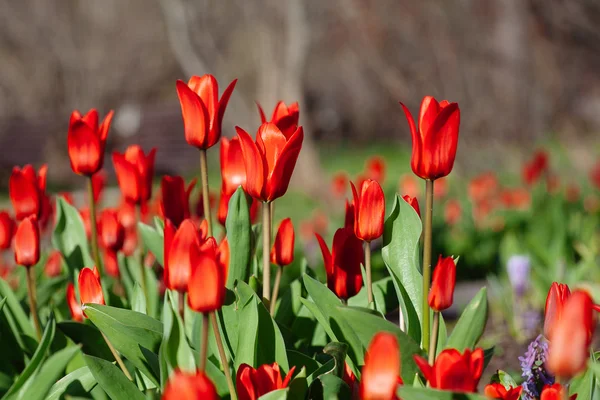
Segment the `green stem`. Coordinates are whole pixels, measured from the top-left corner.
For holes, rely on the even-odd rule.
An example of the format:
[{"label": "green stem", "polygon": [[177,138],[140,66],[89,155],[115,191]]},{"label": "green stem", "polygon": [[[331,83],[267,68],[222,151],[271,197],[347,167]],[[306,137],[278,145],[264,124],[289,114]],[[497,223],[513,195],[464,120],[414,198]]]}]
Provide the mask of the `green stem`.
[{"label": "green stem", "polygon": [[436,311],[433,315],[433,319],[432,334],[429,348],[428,359],[430,365],[433,365],[435,361],[437,347],[438,337],[439,333],[440,313]]},{"label": "green stem", "polygon": [[223,370],[227,381],[230,393],[230,400],[237,400],[235,388],[230,371],[229,365],[226,354],[224,348],[222,338],[220,334],[218,322],[216,316],[216,312],[211,312],[210,315],[211,322],[213,326],[213,330],[215,337]]},{"label": "green stem", "polygon": [[36,292],[35,281],[35,272],[33,266],[31,267],[26,267],[27,287],[30,306],[30,311],[32,315],[35,328],[38,340],[40,340],[42,335],[42,331],[37,310]]},{"label": "green stem", "polygon": [[270,250],[271,228],[270,207],[268,202],[264,202],[263,205],[262,215],[263,219],[263,287],[263,299],[268,300],[270,299]]},{"label": "green stem", "polygon": [[430,286],[431,274],[432,240],[432,227],[433,205],[433,197],[434,181],[430,180],[426,180],[426,201],[424,225],[424,239],[423,262],[423,267],[422,310],[422,342],[424,350],[428,353],[430,332],[430,314],[428,300],[428,295]]},{"label": "green stem", "polygon": [[275,279],[272,296],[270,306],[270,312],[271,316],[275,316],[276,303],[278,296],[279,288],[283,270],[283,266],[278,266],[278,268]]},{"label": "green stem", "polygon": [[367,290],[368,306],[370,306],[373,302],[372,284],[371,265],[371,251],[370,242],[367,240],[365,248],[365,261],[366,277],[367,283],[366,281]]},{"label": "green stem", "polygon": [[101,332],[102,335],[113,356],[117,362],[117,363],[127,378],[131,381],[133,381],[133,379],[120,356],[109,340],[105,335],[105,334]]},{"label": "green stem", "polygon": [[139,262],[140,284],[146,301],[148,301],[148,296],[146,280],[146,273],[145,269],[144,260],[145,251],[143,242],[142,237],[141,228],[140,230],[139,225],[142,221],[142,206],[143,205],[139,204],[136,209],[137,213],[138,232],[139,254]]},{"label": "green stem", "polygon": [[179,312],[180,315],[183,323],[185,323],[185,319],[184,314],[186,313],[184,312],[185,306],[185,293],[183,292],[178,292],[179,300],[178,304]]},{"label": "green stem", "polygon": [[93,188],[92,177],[90,176],[87,183],[88,188],[89,208],[90,215],[91,235],[91,239],[92,255],[100,277],[100,281],[102,279],[104,271],[103,266],[100,261],[98,244],[97,225],[96,207]]},{"label": "green stem", "polygon": [[208,341],[209,323],[209,315],[206,313],[202,313],[202,319],[201,340],[200,344],[201,346],[200,353],[199,358],[200,356],[199,363],[199,371],[204,372],[206,368],[207,356]]},{"label": "green stem", "polygon": [[200,166],[201,182],[202,190],[203,204],[204,216],[207,221],[208,225],[208,237],[213,236],[210,204],[209,191],[208,174],[208,170],[207,153],[205,149],[200,149]]}]

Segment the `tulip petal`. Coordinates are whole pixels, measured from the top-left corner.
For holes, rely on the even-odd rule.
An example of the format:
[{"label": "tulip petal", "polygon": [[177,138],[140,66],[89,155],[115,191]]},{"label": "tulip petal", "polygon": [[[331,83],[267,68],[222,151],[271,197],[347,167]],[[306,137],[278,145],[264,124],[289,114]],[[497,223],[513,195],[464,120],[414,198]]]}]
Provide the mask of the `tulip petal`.
[{"label": "tulip petal", "polygon": [[263,109],[259,103],[257,102],[255,102],[257,106],[261,121],[261,124],[267,123],[266,117]]},{"label": "tulip petal", "polygon": [[28,165],[21,169],[14,167],[9,180],[9,196],[15,212],[17,220],[21,220],[30,215],[39,215],[41,208],[41,201],[35,176],[32,166]]},{"label": "tulip petal", "polygon": [[225,112],[229,101],[238,79],[234,79],[227,87],[223,93],[219,102],[218,106],[217,127],[220,129]]},{"label": "tulip petal", "polygon": [[193,251],[190,257],[193,261],[194,267],[188,286],[188,304],[194,311],[203,313],[217,311],[222,306],[225,290],[224,275],[216,262],[214,254],[212,256],[205,252],[201,252],[197,253]]},{"label": "tulip petal", "polygon": [[297,159],[301,150],[304,136],[302,127],[298,127],[296,131],[285,145],[281,152],[280,156],[276,158],[274,167],[267,181],[266,195],[269,201],[273,200],[284,195],[287,190],[293,172],[296,164]]},{"label": "tulip petal", "polygon": [[176,84],[177,91],[180,102],[184,124],[185,140],[191,145],[201,149],[208,149],[208,135],[210,123],[209,114],[206,107],[198,95],[186,84],[179,79]]},{"label": "tulip petal", "polygon": [[112,156],[112,157],[118,183],[124,198],[133,203],[139,203],[141,196],[141,189],[139,173],[137,169],[133,164],[126,160],[125,156],[115,151]]},{"label": "tulip petal", "polygon": [[245,165],[246,173],[246,181],[243,189],[251,196],[257,199],[264,200],[263,195],[263,188],[265,180],[265,167],[260,153],[255,143],[247,132],[238,127],[235,128],[239,138]]},{"label": "tulip petal", "polygon": [[83,175],[90,176],[99,170],[101,166],[100,161],[103,156],[103,146],[100,137],[98,137],[96,132],[93,128],[82,122],[77,122],[69,128],[67,141],[69,158],[72,170],[76,173]]},{"label": "tulip petal", "polygon": [[253,368],[247,364],[241,364],[238,369],[236,376],[236,387],[239,400],[256,400],[258,397],[255,392],[254,385],[252,377]]},{"label": "tulip petal", "polygon": [[460,119],[460,111],[456,103],[451,103],[440,112],[430,129],[432,132],[425,137],[424,146],[424,150],[430,170],[427,174],[434,179],[448,175],[452,171],[457,149]]},{"label": "tulip petal", "polygon": [[422,160],[421,162],[422,155],[423,141],[419,133],[416,128],[414,120],[410,111],[404,104],[400,102],[408,122],[409,128],[411,133],[412,141],[412,145],[411,166],[412,170],[420,176],[421,175],[420,171]]},{"label": "tulip petal", "polygon": [[425,96],[421,103],[419,115],[419,130],[421,137],[422,142],[424,142],[426,137],[432,132],[431,127],[436,119],[441,110],[440,105],[434,97],[430,96]]},{"label": "tulip petal", "polygon": [[271,123],[261,124],[258,130],[256,143],[257,147],[266,163],[267,169],[267,179],[270,179],[271,175],[272,174],[277,160],[281,155],[287,143],[285,136],[284,136],[276,125]]},{"label": "tulip petal", "polygon": [[413,358],[417,366],[418,367],[425,378],[425,380],[431,384],[433,387],[435,379],[433,368],[428,362],[426,359],[420,356],[414,354]]},{"label": "tulip petal", "polygon": [[98,113],[96,109],[90,109],[87,114],[84,115],[81,119],[81,121],[90,127],[94,132],[97,130],[98,126],[98,119],[99,121]]},{"label": "tulip petal", "polygon": [[109,129],[110,129],[111,123],[114,115],[114,111],[110,110],[109,112],[104,118],[98,129],[98,135],[104,145],[105,140],[106,141]]},{"label": "tulip petal", "polygon": [[20,222],[15,233],[14,244],[14,248],[15,262],[19,265],[30,267],[34,265],[39,261],[40,255],[40,235],[39,228],[36,216],[32,215],[27,217]]},{"label": "tulip petal", "polygon": [[68,286],[67,284],[66,295],[67,303],[70,311],[71,317],[74,321],[81,322],[83,321],[83,315],[79,301],[77,301],[75,293],[75,288],[73,283],[69,282]]},{"label": "tulip petal", "polygon": [[91,268],[84,268],[80,271],[78,282],[79,284],[80,300],[82,304],[105,304],[101,285],[97,277],[94,273]]},{"label": "tulip petal", "polygon": [[294,230],[292,222],[290,218],[286,218],[281,223],[278,229],[273,246],[271,254],[271,259],[274,264],[281,266],[285,266],[291,264],[294,258]]},{"label": "tulip petal", "polygon": [[219,104],[218,95],[218,83],[215,77],[210,74],[206,74],[200,77],[196,76],[191,77],[188,83],[189,87],[194,91],[206,108],[210,120],[209,129],[213,129]]},{"label": "tulip petal", "polygon": [[168,276],[169,288],[175,290],[182,292],[186,291],[192,270],[193,266],[192,254],[193,248],[198,249],[200,245],[196,227],[192,221],[188,219],[183,221],[173,238],[168,253],[168,268],[164,271]]}]

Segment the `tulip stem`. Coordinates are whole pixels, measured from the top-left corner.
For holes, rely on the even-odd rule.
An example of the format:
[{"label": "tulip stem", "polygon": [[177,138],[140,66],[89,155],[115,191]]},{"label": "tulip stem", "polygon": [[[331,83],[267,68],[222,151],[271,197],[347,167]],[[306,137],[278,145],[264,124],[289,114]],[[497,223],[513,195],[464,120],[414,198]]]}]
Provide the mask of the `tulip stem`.
[{"label": "tulip stem", "polygon": [[102,279],[104,271],[103,266],[100,261],[98,243],[97,224],[96,207],[94,195],[93,184],[92,177],[90,176],[87,183],[89,203],[90,218],[91,236],[91,240],[92,254],[94,262],[99,274],[100,280]]},{"label": "tulip stem", "polygon": [[199,371],[204,372],[206,368],[207,354],[208,343],[209,321],[209,315],[206,313],[202,313],[202,324],[200,348]]},{"label": "tulip stem", "polygon": [[282,275],[283,270],[283,266],[278,266],[278,268],[275,279],[272,296],[270,306],[270,313],[274,318],[275,313],[276,303],[278,296],[280,283]]},{"label": "tulip stem", "polygon": [[207,153],[205,149],[200,149],[200,168],[202,191],[204,216],[207,221],[208,229],[207,237],[211,237],[213,236],[209,194],[208,171]]},{"label": "tulip stem", "polygon": [[103,332],[101,332],[102,335],[113,356],[117,362],[117,363],[127,378],[131,381],[133,381],[133,379],[131,375],[125,365],[122,359],[118,353],[109,340]]},{"label": "tulip stem", "polygon": [[226,378],[230,393],[230,400],[237,400],[235,388],[230,371],[229,364],[224,348],[222,338],[220,334],[218,322],[216,316],[216,312],[211,312],[210,315],[211,322],[213,326],[213,330],[215,337],[224,373]]},{"label": "tulip stem", "polygon": [[436,355],[437,346],[439,331],[440,316],[440,312],[435,311],[433,315],[432,334],[429,348],[428,359],[430,365],[433,365],[435,361]]},{"label": "tulip stem", "polygon": [[270,299],[270,248],[271,230],[271,226],[270,209],[269,202],[264,202],[263,205],[262,215],[263,221],[263,280],[263,299],[268,300]]},{"label": "tulip stem", "polygon": [[368,304],[367,303],[368,308],[373,302],[372,284],[371,265],[371,251],[370,242],[366,240],[365,253],[365,260],[366,280]]},{"label": "tulip stem", "polygon": [[184,313],[185,305],[185,293],[181,291],[177,293],[179,298],[178,305],[179,313],[181,317],[182,321],[182,323],[185,323],[185,316],[184,318],[185,311]]},{"label": "tulip stem", "polygon": [[423,279],[422,298],[423,304],[422,311],[422,343],[425,351],[428,352],[429,347],[430,327],[430,314],[428,300],[428,295],[430,286],[431,274],[432,233],[433,198],[434,180],[426,180],[426,204],[425,211],[424,228],[423,273]]},{"label": "tulip stem", "polygon": [[140,280],[140,284],[147,303],[148,299],[148,295],[146,281],[146,276],[144,262],[144,247],[141,230],[139,225],[142,221],[142,212],[141,208],[142,208],[141,204],[138,205],[136,210],[137,212],[138,233],[139,253],[139,264]]},{"label": "tulip stem", "polygon": [[30,312],[32,316],[38,340],[40,340],[42,335],[41,327],[37,310],[37,305],[36,296],[35,289],[36,291],[35,282],[35,272],[33,267],[26,267],[27,287],[30,306]]}]

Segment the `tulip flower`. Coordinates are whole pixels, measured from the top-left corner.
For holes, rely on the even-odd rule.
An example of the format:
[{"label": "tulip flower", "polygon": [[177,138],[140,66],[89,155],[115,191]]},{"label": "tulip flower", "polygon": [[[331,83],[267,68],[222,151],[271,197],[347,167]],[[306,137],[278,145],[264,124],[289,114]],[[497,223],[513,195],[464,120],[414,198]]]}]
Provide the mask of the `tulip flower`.
[{"label": "tulip flower", "polygon": [[366,161],[365,166],[365,173],[367,178],[383,183],[385,178],[385,174],[386,166],[385,161],[382,157],[378,156],[373,156]]},{"label": "tulip flower", "polygon": [[192,76],[187,84],[179,79],[176,84],[177,92],[180,102],[184,124],[186,141],[192,146],[205,150],[215,145],[219,140],[221,136],[221,127],[224,114],[229,100],[238,79],[232,81],[225,90],[219,101],[218,94],[218,85],[217,81],[213,75],[207,74],[201,77],[197,76]]},{"label": "tulip flower", "polygon": [[112,250],[108,248],[103,248],[103,254],[104,268],[106,273],[110,276],[116,278],[120,278],[120,272],[118,260],[118,255],[117,251]]},{"label": "tulip flower", "polygon": [[499,189],[499,183],[497,178],[495,174],[491,172],[487,172],[479,175],[470,181],[468,187],[468,193],[470,198],[473,203],[476,203],[482,200],[491,198],[496,196]]},{"label": "tulip flower", "polygon": [[184,220],[177,230],[171,220],[167,219],[165,222],[164,235],[164,281],[167,288],[181,292],[186,292],[192,271],[195,266],[192,256],[199,251],[200,246],[202,239],[198,230],[192,220],[188,219]]},{"label": "tulip flower", "polygon": [[188,304],[195,312],[208,313],[219,310],[223,304],[226,292],[225,285],[228,271],[220,265],[218,261],[217,246],[214,238],[210,237],[207,240],[208,247],[204,245],[202,249],[192,247],[190,256],[193,267],[188,283]]},{"label": "tulip flower", "polygon": [[117,210],[111,209],[106,209],[102,211],[99,223],[99,229],[103,247],[114,252],[121,250],[125,239],[125,227],[119,222]]},{"label": "tulip flower", "polygon": [[92,176],[91,181],[92,183],[93,197],[95,204],[99,203],[105,186],[107,178],[105,170],[100,170]]},{"label": "tulip flower", "polygon": [[123,195],[127,201],[138,205],[146,202],[150,199],[152,192],[152,183],[154,168],[154,163],[156,150],[154,147],[146,156],[141,147],[137,145],[133,145],[128,147],[124,154],[113,152],[113,162],[119,186]]},{"label": "tulip flower", "polygon": [[395,335],[385,332],[380,332],[373,337],[365,356],[365,362],[362,372],[362,376],[360,386],[360,398],[364,400],[389,400],[396,399],[396,391],[399,384],[402,384],[402,380],[399,375],[401,367],[400,352],[399,346]]},{"label": "tulip flower", "polygon": [[28,216],[20,222],[15,234],[14,246],[15,260],[17,264],[27,267],[32,267],[39,261],[40,255],[40,234],[37,219],[35,216]]},{"label": "tulip flower", "polygon": [[104,305],[105,303],[101,285],[97,274],[91,269],[86,267],[80,271],[78,280],[81,304],[100,304]]},{"label": "tulip flower", "polygon": [[510,386],[507,390],[501,383],[493,383],[485,386],[484,391],[485,396],[491,399],[512,400],[519,400],[523,387],[521,386],[514,387]]},{"label": "tulip flower", "polygon": [[163,217],[166,219],[170,219],[173,224],[177,227],[181,224],[184,219],[190,218],[190,195],[196,184],[196,179],[193,179],[186,188],[183,178],[179,176],[163,176],[161,183],[161,189],[162,199],[160,205]]},{"label": "tulip flower", "polygon": [[279,101],[274,109],[272,116],[270,121],[267,121],[264,111],[258,102],[256,103],[260,114],[262,124],[269,122],[275,124],[288,139],[290,135],[294,133],[299,122],[299,106],[297,102],[292,103],[288,107],[283,101]]},{"label": "tulip flower", "polygon": [[352,229],[354,229],[355,221],[355,206],[353,202],[348,202],[348,200],[346,200],[345,205],[345,210],[344,227],[348,227]]},{"label": "tulip flower", "polygon": [[424,358],[416,355],[413,357],[417,365],[432,388],[436,389],[460,392],[476,392],[477,386],[483,372],[484,354],[482,348],[478,348],[473,351],[466,349],[462,355],[457,349],[444,349],[437,357],[434,364],[430,365]]},{"label": "tulip flower", "polygon": [[219,201],[218,219],[221,224],[225,225],[227,214],[229,201],[234,192],[240,185],[244,186],[246,182],[246,169],[239,138],[235,137],[231,139],[222,138],[220,148],[220,161],[222,181],[220,203]]},{"label": "tulip flower", "polygon": [[443,257],[440,255],[436,266],[433,273],[432,285],[428,297],[428,301],[430,306],[434,311],[439,312],[449,308],[452,304],[456,278],[456,266],[453,257]]},{"label": "tulip flower", "polygon": [[56,250],[51,252],[46,261],[44,269],[46,276],[50,278],[59,276],[61,274],[62,266],[62,255],[60,251]]},{"label": "tulip flower", "polygon": [[220,399],[214,385],[208,377],[202,372],[190,373],[176,370],[167,382],[162,398],[162,400],[194,400],[198,399],[209,400],[216,400]]},{"label": "tulip flower", "polygon": [[[561,400],[565,399],[568,394],[568,389],[564,387],[558,383],[550,385],[545,385],[540,396],[540,400]],[[569,400],[577,400],[577,394],[569,396]]]},{"label": "tulip flower", "polygon": [[537,182],[542,175],[548,172],[549,164],[549,158],[548,153],[542,150],[539,150],[535,152],[531,161],[524,164],[523,169],[523,180],[526,184],[531,185]]},{"label": "tulip flower", "polygon": [[590,172],[590,180],[593,185],[599,190],[600,190],[600,161],[595,164],[595,165]]},{"label": "tulip flower", "polygon": [[404,195],[403,197],[402,195],[403,200],[413,207],[413,208],[417,213],[419,216],[420,218],[421,216],[421,214],[419,205],[418,200],[416,197],[412,197],[408,195]]},{"label": "tulip flower", "polygon": [[331,190],[334,196],[342,198],[346,196],[347,186],[349,180],[347,174],[344,172],[338,172],[332,177],[331,186]]},{"label": "tulip flower", "polygon": [[322,237],[318,234],[315,234],[321,249],[324,261],[327,278],[327,284],[329,289],[333,292],[341,299],[345,301],[359,292],[362,286],[362,277],[360,265],[364,257],[362,242],[355,236],[352,228],[340,228],[335,232],[333,240],[332,251],[330,252]]},{"label": "tulip flower", "polygon": [[270,392],[288,387],[296,367],[291,368],[283,380],[279,365],[276,363],[262,365],[256,369],[247,364],[243,364],[239,366],[236,377],[236,386],[239,400],[255,400],[264,395]]},{"label": "tulip flower", "polygon": [[12,243],[13,236],[16,229],[16,225],[14,221],[10,215],[7,211],[0,211],[0,250],[6,250],[10,248]]},{"label": "tulip flower", "polygon": [[562,318],[564,306],[571,294],[569,287],[565,284],[553,282],[548,292],[546,300],[544,318],[544,334],[547,339],[551,340],[552,333],[551,330],[555,326],[556,322]]},{"label": "tulip flower", "polygon": [[271,262],[278,266],[270,307],[271,315],[274,315],[276,303],[278,295],[280,282],[283,271],[283,267],[292,263],[294,258],[294,239],[295,241],[294,228],[290,218],[286,218],[281,222],[276,235],[273,247],[271,251]]},{"label": "tulip flower", "polygon": [[564,304],[560,318],[554,317],[553,325],[550,329],[551,335],[548,358],[546,365],[548,371],[561,378],[571,378],[585,369],[590,353],[590,346],[595,328],[594,304],[589,294],[581,290],[575,290]]},{"label": "tulip flower", "polygon": [[69,124],[67,143],[68,143],[68,152],[72,170],[79,175],[91,176],[100,170],[103,166],[105,145],[112,118],[114,114],[112,110],[107,114],[100,125],[98,127],[98,112],[94,108],[83,116],[76,110],[72,112]]},{"label": "tulip flower", "polygon": [[43,212],[43,202],[45,197],[47,166],[44,164],[39,170],[37,174],[31,165],[25,165],[21,170],[18,166],[13,168],[9,181],[9,195],[15,214],[17,220],[22,220],[30,215],[34,215],[41,219]]},{"label": "tulip flower", "polygon": [[77,322],[82,322],[84,317],[82,311],[80,302],[76,298],[75,289],[74,284],[70,282],[67,286],[66,293],[67,304],[69,308],[72,319]]},{"label": "tulip flower", "polygon": [[449,225],[453,225],[457,224],[460,220],[462,212],[462,208],[460,203],[457,199],[452,199],[447,201],[444,211],[444,216],[445,222]]}]

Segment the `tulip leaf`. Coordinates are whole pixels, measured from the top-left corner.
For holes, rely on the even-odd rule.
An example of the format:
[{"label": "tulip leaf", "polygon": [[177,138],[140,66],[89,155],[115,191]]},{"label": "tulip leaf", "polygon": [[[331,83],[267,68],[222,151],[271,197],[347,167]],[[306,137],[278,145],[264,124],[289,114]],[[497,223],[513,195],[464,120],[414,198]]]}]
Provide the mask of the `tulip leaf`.
[{"label": "tulip leaf", "polygon": [[2,310],[15,337],[21,348],[25,350],[26,348],[24,343],[22,343],[21,335],[24,334],[30,337],[35,337],[35,333],[34,328],[20,304],[13,291],[5,280],[0,279],[0,296],[4,297],[5,301],[5,305]]},{"label": "tulip leaf", "polygon": [[159,367],[157,354],[163,335],[163,327],[161,322],[144,314],[138,312],[96,304],[84,304],[83,308],[87,316],[107,337],[113,346],[150,379],[155,385],[159,386]]},{"label": "tulip leaf", "polygon": [[107,393],[110,398],[117,399],[144,400],[147,398],[138,389],[134,383],[128,380],[121,370],[111,363],[105,360],[87,355],[83,357],[89,369],[101,388]]},{"label": "tulip leaf", "polygon": [[348,347],[345,343],[331,342],[324,347],[323,352],[328,355],[332,357],[334,361],[334,367],[329,371],[325,373],[327,373],[335,375],[341,378],[343,377],[345,366],[345,360]]},{"label": "tulip leaf", "polygon": [[52,237],[52,241],[53,247],[57,248],[62,254],[65,261],[69,269],[70,275],[74,280],[74,272],[85,267],[92,267],[94,263],[89,251],[87,237],[82,219],[76,208],[72,206],[59,196],[56,202],[56,222]]},{"label": "tulip leaf", "polygon": [[446,348],[455,348],[461,352],[465,349],[474,347],[483,333],[487,319],[487,290],[484,286],[465,308],[446,343]]},{"label": "tulip leaf", "polygon": [[320,367],[319,362],[303,353],[299,352],[295,350],[287,350],[288,361],[291,367],[295,366],[297,371],[298,370],[305,367],[306,374],[310,375]]},{"label": "tulip leaf", "polygon": [[312,382],[309,388],[309,399],[349,399],[353,397],[350,389],[346,383],[338,376],[331,374],[323,374]]},{"label": "tulip leaf", "polygon": [[64,321],[57,324],[57,326],[62,333],[71,339],[75,343],[82,345],[81,349],[84,354],[87,354],[102,358],[112,362],[114,358],[110,350],[100,332],[95,326],[90,323],[82,323],[71,321]]},{"label": "tulip leaf", "polygon": [[246,281],[249,275],[251,252],[251,224],[248,201],[247,202],[246,195],[240,185],[229,201],[227,218],[225,225],[227,232],[227,238],[230,250],[230,255],[227,282],[226,286],[232,290],[236,281]]},{"label": "tulip leaf", "polygon": [[428,388],[405,386],[399,386],[397,393],[398,396],[405,399],[418,400],[486,400],[487,398],[478,394],[464,393],[455,393],[448,391],[444,391]]},{"label": "tulip leaf", "polygon": [[[569,395],[577,394],[577,398],[584,399],[592,399],[592,395],[595,384],[596,379],[594,373],[591,368],[587,368],[584,373],[574,377],[569,386]],[[590,365],[594,362],[590,361]]]},{"label": "tulip leaf", "polygon": [[283,388],[285,389],[280,389],[272,391],[266,394],[259,397],[258,400],[286,400],[288,396],[288,388]]},{"label": "tulip leaf", "polygon": [[[399,305],[398,299],[395,293],[395,284],[393,278],[389,277],[373,282],[372,285],[373,295],[376,309],[384,315],[398,309]],[[367,293],[366,286],[363,286],[357,295],[349,299],[348,300],[348,306],[355,306],[364,307],[367,303]]]},{"label": "tulip leaf", "polygon": [[296,374],[291,380],[288,387],[288,399],[293,400],[304,400],[308,391],[307,373],[305,367],[298,367],[301,369]]},{"label": "tulip leaf", "polygon": [[418,215],[411,205],[396,195],[393,208],[390,215],[385,222],[382,253],[383,260],[394,280],[398,298],[406,326],[406,332],[417,342],[421,341],[420,321],[422,317],[422,277],[419,265],[419,244],[422,228],[422,224]]},{"label": "tulip leaf", "polygon": [[70,373],[59,380],[52,386],[46,399],[47,400],[58,400],[66,397],[67,394],[73,396],[82,395],[93,389],[96,385],[96,381],[88,367],[86,366],[78,369]]},{"label": "tulip leaf", "polygon": [[135,282],[133,289],[133,295],[131,299],[131,309],[134,311],[145,314],[147,313],[146,299],[141,286],[138,282]]},{"label": "tulip leaf", "polygon": [[138,222],[138,229],[145,247],[156,257],[156,261],[162,266],[164,266],[164,244],[163,231],[158,226],[154,228],[142,222]]},{"label": "tulip leaf", "polygon": [[490,379],[490,383],[499,383],[503,385],[507,390],[511,387],[517,387],[517,384],[514,380],[509,374],[502,370],[497,370],[497,371]]}]

